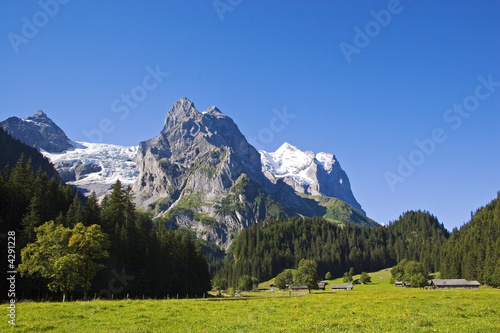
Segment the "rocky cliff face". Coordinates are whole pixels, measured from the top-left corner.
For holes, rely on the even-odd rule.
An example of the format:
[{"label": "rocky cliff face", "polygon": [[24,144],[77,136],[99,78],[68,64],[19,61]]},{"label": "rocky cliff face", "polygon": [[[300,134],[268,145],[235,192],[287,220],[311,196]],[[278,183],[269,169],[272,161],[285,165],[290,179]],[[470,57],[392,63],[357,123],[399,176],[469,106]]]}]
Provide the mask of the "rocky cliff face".
[{"label": "rocky cliff face", "polygon": [[0,123],[0,126],[8,133],[22,142],[30,146],[50,152],[61,152],[72,147],[71,141],[68,138],[62,129],[57,126],[43,111],[39,110],[33,116],[26,119],[22,119],[17,117],[11,117]]},{"label": "rocky cliff face", "polygon": [[277,150],[271,153],[260,151],[264,173],[274,184],[279,179],[294,188],[295,191],[309,195],[316,196],[323,196],[337,198],[345,202],[365,214],[360,205],[355,198],[351,190],[349,179],[347,175],[334,155],[330,153],[320,153],[316,154],[310,151],[302,151],[286,142]]},{"label": "rocky cliff face", "polygon": [[167,113],[163,130],[153,139],[140,143],[137,156],[139,175],[133,187],[138,205],[143,208],[153,210],[178,224],[195,229],[207,239],[220,244],[228,244],[227,237],[239,230],[268,216],[278,216],[289,210],[277,201],[264,189],[269,186],[269,182],[261,172],[260,154],[246,140],[233,121],[214,107],[202,112],[196,110],[193,103],[186,98],[182,98],[174,104],[172,109]]}]

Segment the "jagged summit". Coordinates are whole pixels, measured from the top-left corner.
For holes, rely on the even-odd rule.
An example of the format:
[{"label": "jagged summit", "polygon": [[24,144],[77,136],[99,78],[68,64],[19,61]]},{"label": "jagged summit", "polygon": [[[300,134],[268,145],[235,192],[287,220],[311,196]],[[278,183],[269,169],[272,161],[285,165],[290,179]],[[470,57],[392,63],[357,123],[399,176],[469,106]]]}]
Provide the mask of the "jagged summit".
[{"label": "jagged summit", "polygon": [[38,110],[33,116],[28,118],[28,119],[42,121],[46,120],[50,120],[47,115],[47,114],[42,111],[43,110]]},{"label": "jagged summit", "polygon": [[183,96],[182,98],[175,102],[171,110],[167,114],[165,118],[165,123],[164,127],[171,126],[177,122],[179,118],[181,120],[187,118],[195,118],[199,116],[199,112],[196,109],[193,102]]},{"label": "jagged summit", "polygon": [[[164,127],[158,136],[152,139],[139,143],[138,160],[144,161],[139,166],[141,180],[136,183],[135,190],[144,198],[148,197],[153,198],[165,195],[164,187],[168,185],[149,180],[164,176],[165,170],[155,167],[161,161],[167,161],[180,170],[193,167],[202,160],[209,159],[219,163],[223,157],[225,161],[230,162],[231,170],[227,169],[221,170],[224,174],[221,181],[216,187],[229,185],[236,180],[243,171],[250,177],[256,179],[262,178],[260,171],[261,167],[259,154],[247,141],[231,118],[222,113],[216,107],[212,107],[203,112],[196,110],[193,102],[186,98],[182,98],[173,104],[172,108],[166,115]],[[207,168],[211,169],[215,166],[205,161]],[[198,187],[204,185],[200,183],[194,186]],[[178,180],[172,179],[173,184]]]},{"label": "jagged summit", "polygon": [[16,117],[11,117],[0,123],[0,126],[8,133],[22,142],[30,146],[47,151],[52,153],[65,151],[73,146],[71,142],[62,129],[57,126],[42,110],[38,110],[33,116],[23,119]]}]

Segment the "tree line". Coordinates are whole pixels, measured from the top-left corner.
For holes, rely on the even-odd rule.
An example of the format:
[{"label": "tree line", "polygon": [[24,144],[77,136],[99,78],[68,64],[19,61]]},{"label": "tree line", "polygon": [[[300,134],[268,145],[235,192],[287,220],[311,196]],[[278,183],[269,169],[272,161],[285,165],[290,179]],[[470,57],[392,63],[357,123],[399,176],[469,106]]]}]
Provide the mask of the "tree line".
[{"label": "tree line", "polygon": [[[48,296],[59,297],[53,291],[70,292],[76,297],[81,298],[85,296],[113,298],[134,297],[186,297],[201,296],[211,288],[208,266],[200,245],[189,232],[169,230],[161,223],[155,223],[151,216],[136,210],[130,188],[124,188],[119,180],[113,185],[111,194],[105,197],[100,203],[94,193],[86,200],[70,186],[62,184],[54,175],[50,180],[40,166],[34,174],[33,158],[27,159],[23,154],[13,168],[7,164],[0,173],[0,216],[1,234],[5,235],[10,231],[16,231],[16,263],[24,275],[17,280],[18,298],[42,299]],[[64,278],[82,274],[82,261],[89,258],[82,256],[83,250],[71,235],[76,234],[84,235],[86,230],[95,230],[97,226],[109,241],[109,246],[103,246],[104,254],[92,259],[94,273],[91,281],[75,277],[72,282],[53,279],[56,272]],[[48,246],[44,237],[47,233],[56,233],[61,237],[51,238],[54,248],[69,247],[68,253],[61,253],[58,268],[48,266],[37,270],[32,267],[39,267],[28,259],[39,253],[45,253]],[[1,263],[3,271],[8,271],[5,261]],[[20,259],[21,253],[26,261],[24,266]],[[55,270],[50,274],[44,274],[51,269]],[[64,243],[56,243],[57,238]]]},{"label": "tree line", "polygon": [[421,262],[430,273],[439,269],[441,260],[441,249],[450,235],[431,213],[420,211],[408,211],[387,227],[368,228],[349,225],[338,225],[322,218],[294,218],[287,220],[269,220],[244,229],[239,235],[232,254],[233,260],[216,274],[214,284],[218,284],[218,279],[226,279],[230,285],[235,284],[241,275],[248,275],[264,281],[274,277],[285,269],[296,268],[302,259],[312,260],[317,264],[318,276],[324,276],[329,271],[333,277],[340,277],[351,268],[356,272],[373,271],[393,266],[404,258]]}]

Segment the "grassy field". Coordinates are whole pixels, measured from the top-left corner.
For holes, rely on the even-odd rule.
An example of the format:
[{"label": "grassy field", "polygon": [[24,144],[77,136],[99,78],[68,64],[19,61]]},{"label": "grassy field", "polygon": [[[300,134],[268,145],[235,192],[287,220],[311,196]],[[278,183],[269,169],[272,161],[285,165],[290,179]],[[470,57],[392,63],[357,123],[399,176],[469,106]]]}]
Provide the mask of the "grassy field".
[{"label": "grassy field", "polygon": [[[16,305],[16,330],[8,326],[6,315],[0,324],[0,332],[212,332],[440,332],[500,332],[500,290],[487,288],[476,290],[429,290],[397,288],[388,283],[389,274],[386,270],[371,274],[373,283],[368,285],[355,286],[353,291],[317,292],[310,294],[295,293],[290,297],[287,292],[276,292],[242,293],[243,297],[227,299],[169,300],[135,300],[50,303],[21,302]],[[333,283],[343,283],[334,279]]]}]

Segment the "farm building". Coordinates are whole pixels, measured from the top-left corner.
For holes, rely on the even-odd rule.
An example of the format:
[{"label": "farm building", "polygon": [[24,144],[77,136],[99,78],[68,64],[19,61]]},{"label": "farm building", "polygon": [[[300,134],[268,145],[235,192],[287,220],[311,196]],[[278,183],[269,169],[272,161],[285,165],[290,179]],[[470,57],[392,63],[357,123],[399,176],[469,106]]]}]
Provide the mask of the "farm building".
[{"label": "farm building", "polygon": [[351,284],[344,284],[336,285],[332,284],[331,286],[331,290],[335,291],[338,290],[353,290],[353,285]]},{"label": "farm building", "polygon": [[307,290],[309,289],[307,285],[302,285],[300,286],[291,286],[290,288],[292,291]]},{"label": "farm building", "polygon": [[401,281],[396,281],[395,284],[396,287],[402,287],[403,286],[403,282]]},{"label": "farm building", "polygon": [[362,284],[362,281],[359,279],[357,279],[352,282],[353,285],[358,284]]},{"label": "farm building", "polygon": [[319,282],[318,283],[318,289],[321,290],[325,290],[325,288],[327,284],[327,282],[323,281]]},{"label": "farm building", "polygon": [[481,284],[477,281],[468,281],[464,279],[434,279],[431,281],[431,285],[433,289],[452,289],[457,288],[478,289],[480,285]]}]

